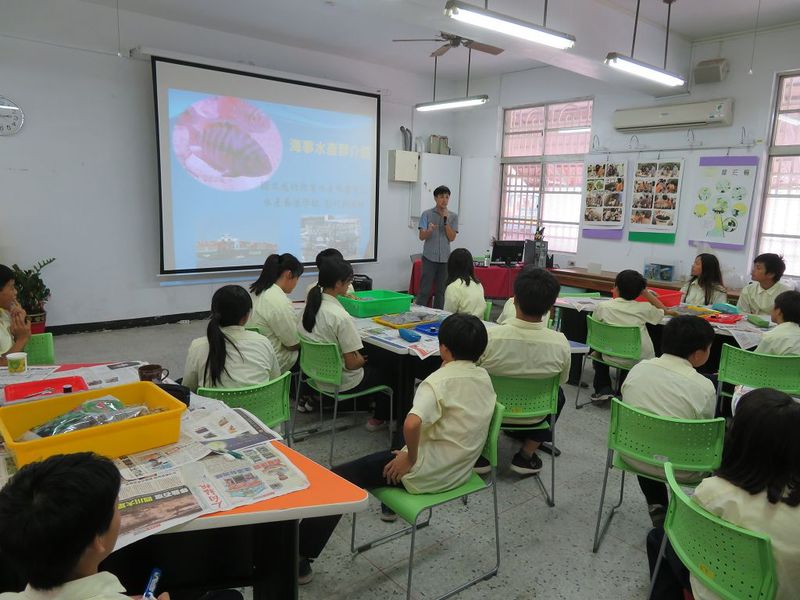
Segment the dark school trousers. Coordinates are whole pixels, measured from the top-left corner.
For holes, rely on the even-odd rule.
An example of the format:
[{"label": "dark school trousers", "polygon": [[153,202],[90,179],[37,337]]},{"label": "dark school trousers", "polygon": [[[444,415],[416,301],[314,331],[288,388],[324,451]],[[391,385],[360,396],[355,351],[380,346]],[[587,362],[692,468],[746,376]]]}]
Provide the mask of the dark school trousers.
[{"label": "dark school trousers", "polygon": [[[691,590],[689,572],[677,556],[668,541],[665,553],[653,591],[651,600],[684,600],[683,589]],[[663,528],[654,528],[648,533],[646,543],[649,566],[651,577],[654,570],[663,537],[665,534]]]},{"label": "dark school trousers", "polygon": [[447,274],[447,262],[441,263],[431,261],[423,256],[421,260],[421,273],[420,288],[415,299],[416,304],[422,306],[427,306],[433,289],[434,291],[434,298],[433,307],[439,309],[443,308]]}]

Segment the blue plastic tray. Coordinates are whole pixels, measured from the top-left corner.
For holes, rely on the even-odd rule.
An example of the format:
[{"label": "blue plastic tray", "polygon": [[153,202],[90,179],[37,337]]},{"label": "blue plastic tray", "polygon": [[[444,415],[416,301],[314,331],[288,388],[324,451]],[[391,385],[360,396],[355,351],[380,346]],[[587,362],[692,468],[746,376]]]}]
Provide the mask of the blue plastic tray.
[{"label": "blue plastic tray", "polygon": [[430,323],[419,325],[414,328],[417,331],[426,335],[437,336],[442,322],[438,321],[439,322]]}]

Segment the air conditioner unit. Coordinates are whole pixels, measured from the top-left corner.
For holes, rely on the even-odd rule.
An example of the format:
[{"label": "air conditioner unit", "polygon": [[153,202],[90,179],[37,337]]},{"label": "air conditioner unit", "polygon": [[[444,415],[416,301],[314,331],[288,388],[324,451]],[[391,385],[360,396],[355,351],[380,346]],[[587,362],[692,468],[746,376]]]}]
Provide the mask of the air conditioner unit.
[{"label": "air conditioner unit", "polygon": [[729,98],[681,104],[617,110],[613,113],[612,122],[615,129],[622,132],[636,132],[678,129],[700,128],[714,126],[731,126],[733,119],[733,100]]}]

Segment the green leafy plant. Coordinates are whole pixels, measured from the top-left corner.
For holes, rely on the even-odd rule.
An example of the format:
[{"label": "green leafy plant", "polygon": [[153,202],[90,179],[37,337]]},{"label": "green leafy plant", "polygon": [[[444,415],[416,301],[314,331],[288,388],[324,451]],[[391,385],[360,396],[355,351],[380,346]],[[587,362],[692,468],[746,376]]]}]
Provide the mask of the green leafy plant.
[{"label": "green leafy plant", "polygon": [[50,289],[46,286],[40,274],[43,269],[56,260],[53,256],[51,258],[39,261],[34,266],[29,269],[22,269],[16,264],[12,265],[15,283],[18,292],[17,300],[24,310],[29,314],[44,313],[44,304],[50,299],[51,293]]}]

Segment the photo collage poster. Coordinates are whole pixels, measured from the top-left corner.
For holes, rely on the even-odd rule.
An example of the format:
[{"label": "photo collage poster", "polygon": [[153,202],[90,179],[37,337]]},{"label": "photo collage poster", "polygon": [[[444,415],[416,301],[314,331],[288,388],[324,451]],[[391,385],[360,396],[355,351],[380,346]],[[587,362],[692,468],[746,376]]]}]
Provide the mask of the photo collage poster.
[{"label": "photo collage poster", "polygon": [[637,233],[676,234],[684,165],[683,159],[659,159],[657,160],[640,160],[636,162],[631,193],[631,206],[629,220],[629,230],[631,234]]},{"label": "photo collage poster", "polygon": [[622,229],[624,225],[626,176],[626,160],[613,160],[609,158],[604,162],[590,161],[586,163],[586,174],[583,198],[583,224],[585,228]]},{"label": "photo collage poster", "polygon": [[706,156],[699,159],[700,174],[689,220],[689,240],[705,242],[718,247],[745,246],[747,227],[752,208],[753,191],[755,187],[758,161],[758,156]]}]

